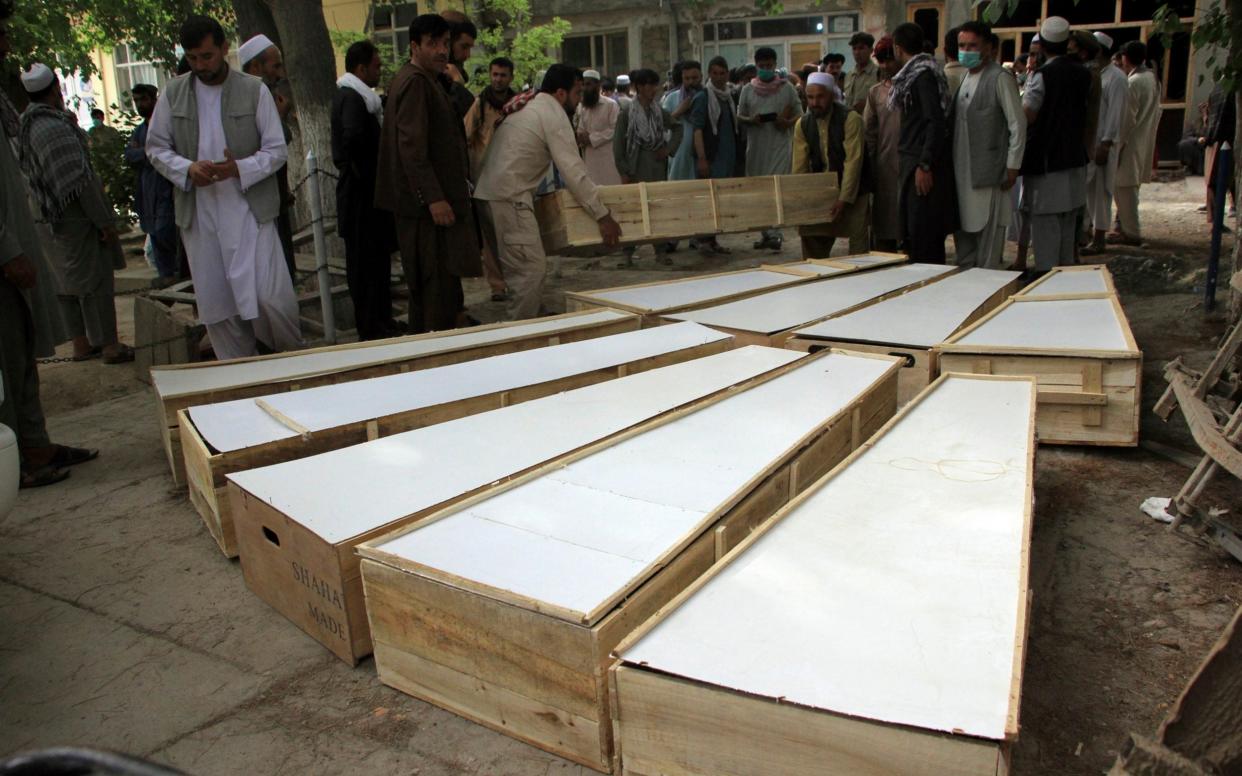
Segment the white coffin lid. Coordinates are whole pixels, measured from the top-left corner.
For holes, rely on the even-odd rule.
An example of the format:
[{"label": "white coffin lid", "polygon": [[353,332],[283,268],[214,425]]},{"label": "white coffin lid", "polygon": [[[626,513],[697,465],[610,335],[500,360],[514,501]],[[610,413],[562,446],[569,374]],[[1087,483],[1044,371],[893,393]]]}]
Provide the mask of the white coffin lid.
[{"label": "white coffin lid", "polygon": [[914,284],[933,279],[955,270],[954,266],[923,264],[908,264],[806,283],[703,309],[669,314],[669,318],[761,334],[770,334],[805,325]]},{"label": "white coffin lid", "polygon": [[193,368],[151,369],[152,380],[156,393],[163,399],[241,386],[279,382],[352,369],[373,364],[405,360],[438,353],[541,334],[546,334],[624,318],[626,314],[611,310],[597,310],[583,314],[540,319],[502,327],[489,326],[443,332],[433,336],[422,336],[312,352],[293,352],[277,358],[199,366]]},{"label": "white coffin lid", "polygon": [[1055,270],[1046,275],[1044,279],[1024,289],[1023,294],[1044,296],[1049,295],[1095,293],[1111,293],[1111,289],[1105,279],[1106,268],[1101,267],[1066,270]]},{"label": "white coffin lid", "polygon": [[868,449],[747,547],[621,655],[625,662],[751,694],[873,720],[1001,740],[1006,734],[1015,663],[1026,568],[1033,391],[1031,381],[950,376]]},{"label": "white coffin lid", "polygon": [[624,305],[628,308],[645,312],[656,312],[683,307],[716,299],[772,287],[796,283],[800,281],[796,275],[768,270],[757,269],[697,278],[691,278],[654,284],[584,292],[583,297],[600,300],[605,303]]},{"label": "white coffin lid", "polygon": [[727,507],[732,497],[819,426],[850,405],[892,367],[892,360],[833,353],[746,391],[573,462],[380,545],[378,550],[489,590],[533,600],[571,621],[594,622],[654,571],[657,563],[700,535],[714,511]]},{"label": "white coffin lid", "polygon": [[929,348],[950,337],[977,308],[1022,273],[975,268],[952,275],[907,293],[848,314],[796,331],[795,335],[831,340],[845,340]]},{"label": "white coffin lid", "polygon": [[[279,412],[313,432],[449,402],[514,389],[615,366],[648,357],[670,353],[723,339],[720,333],[702,326],[684,327],[665,326],[484,358],[457,364],[259,397]],[[192,407],[188,412],[201,437],[217,451],[227,452],[298,436],[297,432],[278,421],[256,404],[257,399],[250,398]]]},{"label": "white coffin lid", "polygon": [[749,346],[406,432],[314,456],[228,475],[230,480],[331,543],[353,538],[594,442],[680,406],[798,360],[803,354],[772,348]]},{"label": "white coffin lid", "polygon": [[976,328],[953,340],[952,344],[975,347],[1017,347],[1044,350],[1074,350],[1133,351],[1125,332],[1128,327],[1119,316],[1112,297],[1094,299],[1013,301]]}]

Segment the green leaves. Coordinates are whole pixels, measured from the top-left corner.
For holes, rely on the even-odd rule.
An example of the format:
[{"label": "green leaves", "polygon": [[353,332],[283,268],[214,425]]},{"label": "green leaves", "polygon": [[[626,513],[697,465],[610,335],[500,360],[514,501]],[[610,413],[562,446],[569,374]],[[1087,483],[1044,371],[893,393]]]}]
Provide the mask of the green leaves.
[{"label": "green leaves", "polygon": [[[557,50],[571,28],[570,22],[558,17],[543,25],[531,25],[532,14],[529,0],[480,0],[475,7],[473,16],[480,29],[473,56],[466,64],[466,72],[471,90],[478,92],[491,82],[486,66],[495,56],[507,56],[515,63],[514,88],[519,90],[523,83],[532,82],[538,72],[545,69],[555,61],[547,52]],[[470,75],[481,66],[481,72],[476,76]]]}]

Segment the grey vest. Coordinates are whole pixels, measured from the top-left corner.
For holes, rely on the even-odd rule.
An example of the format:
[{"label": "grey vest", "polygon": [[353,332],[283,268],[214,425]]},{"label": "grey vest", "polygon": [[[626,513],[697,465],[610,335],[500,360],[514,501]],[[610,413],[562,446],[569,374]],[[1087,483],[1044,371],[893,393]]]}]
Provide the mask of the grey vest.
[{"label": "grey vest", "polygon": [[[261,79],[230,69],[221,98],[221,120],[227,148],[237,160],[251,156],[261,148],[261,138],[256,121],[260,90],[266,88]],[[193,73],[187,73],[168,82],[164,89],[172,120],[173,147],[177,154],[197,162],[199,127]],[[253,185],[244,194],[257,221],[262,224],[275,220],[281,211],[277,175],[272,175]],[[185,191],[175,186],[176,225],[184,230],[191,227],[195,210],[195,188]]]},{"label": "grey vest", "polygon": [[[975,93],[967,110],[967,128],[970,152],[971,184],[973,188],[987,188],[1001,185],[1006,179],[1009,134],[1008,123],[996,94],[997,79],[1006,71],[997,63],[990,63],[983,69],[975,86]],[[954,95],[953,106],[958,105]]]}]

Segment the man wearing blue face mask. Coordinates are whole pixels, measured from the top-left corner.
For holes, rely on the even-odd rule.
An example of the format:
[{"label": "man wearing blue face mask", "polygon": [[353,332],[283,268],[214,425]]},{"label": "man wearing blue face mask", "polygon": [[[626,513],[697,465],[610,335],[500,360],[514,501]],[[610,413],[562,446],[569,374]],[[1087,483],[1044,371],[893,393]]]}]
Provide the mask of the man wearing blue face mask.
[{"label": "man wearing blue face mask", "polygon": [[1011,206],[1007,193],[1017,179],[1025,147],[1026,121],[1016,83],[1012,75],[992,59],[991,30],[985,23],[970,21],[958,28],[958,58],[965,74],[950,104],[950,123],[960,227],[955,233],[956,263],[964,267],[1000,268]]},{"label": "man wearing blue face mask", "polygon": [[[746,132],[747,142],[745,176],[787,175],[791,173],[793,128],[803,112],[801,101],[794,86],[776,72],[777,56],[774,48],[762,47],[756,51],[757,76],[742,88],[737,110],[737,120]],[[761,239],[753,245],[755,249],[781,250],[783,237],[780,229],[766,229]]]}]

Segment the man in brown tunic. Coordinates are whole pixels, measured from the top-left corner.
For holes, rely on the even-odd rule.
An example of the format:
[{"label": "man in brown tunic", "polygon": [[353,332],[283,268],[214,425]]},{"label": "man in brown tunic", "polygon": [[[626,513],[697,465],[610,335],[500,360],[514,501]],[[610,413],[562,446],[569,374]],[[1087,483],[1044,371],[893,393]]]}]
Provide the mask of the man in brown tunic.
[{"label": "man in brown tunic", "polygon": [[389,86],[380,143],[375,200],[376,207],[394,212],[400,251],[410,298],[409,329],[413,333],[446,329],[466,323],[461,278],[481,275],[480,253],[468,186],[469,164],[463,124],[440,81],[448,60],[450,25],[439,15],[423,14],[410,24],[410,60],[396,74]]}]

